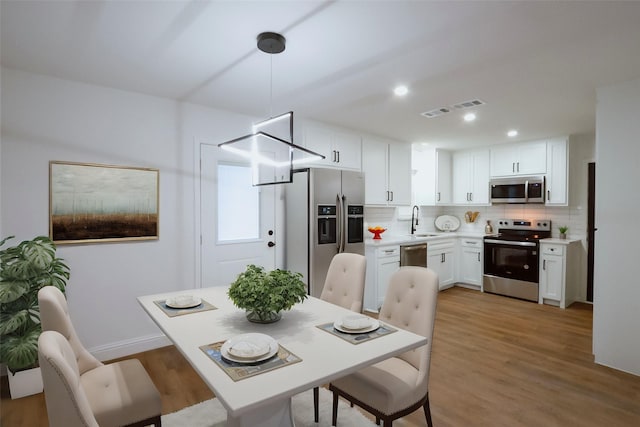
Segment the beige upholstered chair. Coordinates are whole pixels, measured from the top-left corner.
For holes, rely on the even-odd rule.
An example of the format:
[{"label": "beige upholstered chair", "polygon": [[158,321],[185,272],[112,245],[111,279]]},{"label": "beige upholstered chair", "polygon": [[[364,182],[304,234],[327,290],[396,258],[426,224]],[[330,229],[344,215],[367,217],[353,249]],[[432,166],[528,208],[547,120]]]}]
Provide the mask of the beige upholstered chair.
[{"label": "beige upholstered chair", "polygon": [[423,407],[428,425],[432,426],[428,392],[429,368],[438,292],[438,275],[432,270],[421,267],[401,267],[390,279],[389,287],[378,317],[381,321],[426,337],[429,341],[426,345],[419,348],[388,359],[336,380],[330,384],[330,389],[333,393],[333,413],[332,426],[336,425],[337,417],[338,397],[341,396],[376,416],[377,422],[383,419],[383,427],[391,427],[393,421]]},{"label": "beige upholstered chair", "polygon": [[[366,259],[363,255],[352,253],[339,253],[334,256],[329,267],[320,299],[343,307],[358,313],[362,312],[366,270]],[[314,399],[314,420],[318,423],[318,412],[319,388],[315,387],[313,391]]]},{"label": "beige upholstered chair", "polygon": [[139,360],[131,359],[105,365],[92,356],[81,344],[69,317],[66,299],[60,290],[53,286],[46,286],[39,291],[38,295],[43,333],[39,340],[39,358],[43,379],[49,423],[51,427],[96,426],[104,427],[113,426],[134,426],[139,427],[151,425],[161,426],[161,396]]},{"label": "beige upholstered chair", "polygon": [[355,312],[361,312],[363,303],[365,279],[366,267],[366,259],[363,255],[352,253],[339,253],[334,256],[329,267],[320,299],[343,307]]}]

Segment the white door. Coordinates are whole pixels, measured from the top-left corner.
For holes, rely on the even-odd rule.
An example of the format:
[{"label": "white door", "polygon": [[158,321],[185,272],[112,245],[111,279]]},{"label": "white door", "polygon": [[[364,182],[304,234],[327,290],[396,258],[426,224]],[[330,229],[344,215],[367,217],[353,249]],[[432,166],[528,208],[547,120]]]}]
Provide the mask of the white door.
[{"label": "white door", "polygon": [[201,234],[200,253],[201,287],[229,285],[250,263],[262,266],[268,271],[276,267],[276,210],[275,195],[277,186],[273,185],[253,187],[251,177],[251,168],[248,162],[231,153],[222,150],[215,145],[200,144],[200,228]]}]

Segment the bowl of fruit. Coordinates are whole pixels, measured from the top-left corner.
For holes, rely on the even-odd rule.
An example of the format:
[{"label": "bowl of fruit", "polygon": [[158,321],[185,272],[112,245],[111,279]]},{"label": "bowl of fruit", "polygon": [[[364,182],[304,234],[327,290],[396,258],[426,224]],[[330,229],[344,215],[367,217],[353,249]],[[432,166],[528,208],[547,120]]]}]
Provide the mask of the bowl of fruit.
[{"label": "bowl of fruit", "polygon": [[378,226],[374,226],[376,227],[370,227],[369,226],[368,231],[374,234],[373,238],[374,240],[378,240],[381,239],[381,235],[386,229],[382,227]]}]

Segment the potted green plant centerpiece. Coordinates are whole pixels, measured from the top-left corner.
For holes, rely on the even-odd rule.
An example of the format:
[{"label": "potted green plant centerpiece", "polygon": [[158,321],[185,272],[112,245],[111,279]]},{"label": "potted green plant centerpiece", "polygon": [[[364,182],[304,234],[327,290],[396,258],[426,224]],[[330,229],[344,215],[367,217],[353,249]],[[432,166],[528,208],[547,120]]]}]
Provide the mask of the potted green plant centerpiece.
[{"label": "potted green plant centerpiece", "polygon": [[[15,377],[32,378],[37,375],[40,389],[34,392],[43,391],[40,373],[31,373],[26,370],[38,367],[38,338],[41,332],[38,292],[43,286],[56,286],[64,292],[70,273],[68,267],[61,259],[56,257],[56,246],[48,237],[40,236],[30,240],[23,241],[17,245],[0,249],[0,342],[0,363],[4,363],[12,374],[9,376],[11,392],[13,398],[31,394]],[[0,247],[4,246],[6,242],[15,236],[11,236],[0,241]]]},{"label": "potted green plant centerpiece", "polygon": [[291,309],[296,303],[303,302],[307,297],[306,286],[302,280],[302,274],[278,269],[268,272],[262,267],[251,264],[247,266],[246,270],[239,275],[229,288],[228,295],[236,306],[246,310],[248,320],[259,323],[269,323],[277,321],[281,318],[281,311]]},{"label": "potted green plant centerpiece", "polygon": [[559,229],[560,235],[559,234],[560,239],[566,239],[567,235],[566,234],[568,230],[568,227],[566,226],[561,226],[557,229]]}]

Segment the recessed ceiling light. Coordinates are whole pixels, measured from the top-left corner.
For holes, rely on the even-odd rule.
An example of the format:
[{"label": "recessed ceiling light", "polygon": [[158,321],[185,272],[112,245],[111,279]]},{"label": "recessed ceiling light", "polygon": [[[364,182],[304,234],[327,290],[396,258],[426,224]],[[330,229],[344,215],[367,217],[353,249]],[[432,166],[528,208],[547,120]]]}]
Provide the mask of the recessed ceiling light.
[{"label": "recessed ceiling light", "polygon": [[475,120],[476,119],[476,115],[473,113],[468,113],[464,115],[464,120],[468,122],[471,122]]},{"label": "recessed ceiling light", "polygon": [[516,130],[510,130],[507,132],[507,136],[510,137],[514,137],[518,135],[518,131]]},{"label": "recessed ceiling light", "polygon": [[395,95],[399,96],[403,96],[407,94],[408,93],[408,89],[407,86],[401,85],[399,86],[397,86],[394,90]]}]

